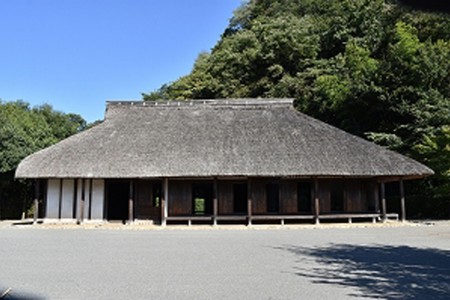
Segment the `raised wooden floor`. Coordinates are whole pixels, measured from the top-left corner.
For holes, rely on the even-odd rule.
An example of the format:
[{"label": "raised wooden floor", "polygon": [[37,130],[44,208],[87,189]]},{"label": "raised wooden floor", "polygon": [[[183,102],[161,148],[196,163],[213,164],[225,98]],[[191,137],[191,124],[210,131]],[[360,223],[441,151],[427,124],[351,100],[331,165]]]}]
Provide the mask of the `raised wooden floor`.
[{"label": "raised wooden floor", "polygon": [[[332,214],[322,214],[317,216],[317,217],[311,214],[287,215],[276,214],[264,215],[219,215],[215,216],[211,215],[203,215],[169,216],[165,219],[169,222],[186,222],[189,226],[195,223],[208,223],[216,225],[219,222],[241,222],[251,226],[252,221],[264,222],[262,221],[280,221],[280,225],[284,225],[286,221],[293,221],[291,222],[309,220],[319,225],[320,220],[338,220],[347,219],[348,223],[352,223],[354,219],[363,220],[370,220],[374,223],[383,220],[382,214],[376,213],[334,213]],[[390,219],[399,220],[399,215],[396,213],[386,213],[386,219]]]}]

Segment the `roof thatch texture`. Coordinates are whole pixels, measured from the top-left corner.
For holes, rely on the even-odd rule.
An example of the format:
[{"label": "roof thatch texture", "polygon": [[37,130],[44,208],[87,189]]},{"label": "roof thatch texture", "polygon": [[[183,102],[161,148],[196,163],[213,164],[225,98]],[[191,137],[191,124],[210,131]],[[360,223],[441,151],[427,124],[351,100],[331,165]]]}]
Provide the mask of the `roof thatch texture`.
[{"label": "roof thatch texture", "polygon": [[105,121],[97,126],[68,138],[50,147],[29,156],[22,161],[16,170],[16,177],[25,178],[138,178],[163,177],[244,176],[389,176],[422,177],[434,173],[431,169],[411,159],[391,151],[298,112],[294,108],[290,99],[235,99],[231,100],[204,100],[156,102],[108,102]]}]

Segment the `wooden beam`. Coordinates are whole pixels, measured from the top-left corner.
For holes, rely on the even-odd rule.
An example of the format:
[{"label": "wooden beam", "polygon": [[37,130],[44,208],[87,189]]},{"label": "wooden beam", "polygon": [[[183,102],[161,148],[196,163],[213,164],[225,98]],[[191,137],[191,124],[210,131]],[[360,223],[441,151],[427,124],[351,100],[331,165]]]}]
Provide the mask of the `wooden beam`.
[{"label": "wooden beam", "polygon": [[129,192],[128,211],[128,222],[131,224],[133,222],[134,218],[134,186],[133,181],[134,180],[130,179],[129,184]]},{"label": "wooden beam", "polygon": [[73,179],[73,184],[72,207],[72,218],[77,221],[78,219],[78,208],[79,204],[78,197],[79,197],[78,192],[78,179]]},{"label": "wooden beam", "polygon": [[34,183],[34,208],[33,223],[36,224],[37,224],[38,215],[39,211],[39,181],[37,178]]},{"label": "wooden beam", "polygon": [[166,226],[167,222],[168,210],[168,200],[169,194],[168,189],[169,185],[168,178],[164,178],[163,181],[163,195],[161,203],[161,224],[162,226]]},{"label": "wooden beam", "polygon": [[319,216],[320,214],[320,207],[319,190],[319,186],[318,179],[316,178],[314,178],[314,210],[315,220],[315,224],[320,224]]},{"label": "wooden beam", "polygon": [[247,180],[247,225],[250,226],[252,225],[252,192],[251,181],[249,177]]},{"label": "wooden beam", "polygon": [[381,193],[381,201],[382,217],[382,221],[385,222],[386,222],[387,218],[386,211],[386,204],[385,187],[385,183],[383,182],[380,183]]},{"label": "wooden beam", "polygon": [[80,214],[81,212],[81,220],[79,221],[83,222],[85,217],[84,211],[85,209],[86,199],[86,195],[85,188],[86,182],[84,178],[82,180],[81,186],[82,184],[81,191],[81,209]]},{"label": "wooden beam", "polygon": [[404,183],[402,178],[399,182],[400,193],[401,217],[401,221],[404,222],[406,221],[406,213],[405,200]]},{"label": "wooden beam", "polygon": [[83,179],[81,179],[81,191],[80,200],[78,208],[77,220],[77,224],[81,224],[83,222],[84,218],[84,214],[85,198],[85,180]]},{"label": "wooden beam", "polygon": [[88,209],[88,219],[91,220],[92,218],[92,193],[93,179],[89,179],[89,186],[88,190],[89,194]]},{"label": "wooden beam", "polygon": [[[80,197],[80,201],[78,201],[78,194],[76,193],[73,194],[75,195],[74,204],[76,205],[75,216],[76,222],[78,225],[81,224],[81,201],[82,196],[81,194]],[[75,183],[75,189],[77,189],[77,184],[79,179],[74,179]],[[82,194],[82,192],[80,193]]]},{"label": "wooden beam", "polygon": [[213,187],[213,225],[215,226],[217,225],[218,207],[218,182],[217,177],[214,178]]},{"label": "wooden beam", "polygon": [[61,219],[62,215],[62,200],[63,184],[63,179],[60,179],[59,183],[60,183],[59,187],[59,191],[58,208],[58,218]]}]

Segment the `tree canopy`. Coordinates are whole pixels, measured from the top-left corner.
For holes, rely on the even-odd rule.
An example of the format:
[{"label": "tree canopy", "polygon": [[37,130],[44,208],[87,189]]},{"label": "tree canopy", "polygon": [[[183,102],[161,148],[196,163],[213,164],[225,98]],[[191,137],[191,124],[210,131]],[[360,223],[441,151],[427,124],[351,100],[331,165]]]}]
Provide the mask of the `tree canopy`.
[{"label": "tree canopy", "polygon": [[450,125],[450,15],[441,13],[419,11],[398,5],[393,0],[249,0],[237,9],[220,39],[210,52],[200,53],[190,73],[148,94],[143,94],[143,100],[267,97],[293,97],[299,110],[357,135],[364,137],[413,157],[427,164],[438,173],[429,183],[435,195],[450,195],[450,163],[448,159],[450,144],[448,129]]},{"label": "tree canopy", "polygon": [[20,161],[28,155],[36,151],[51,145],[81,130],[86,126],[86,122],[81,116],[74,114],[67,114],[53,110],[51,106],[47,104],[31,108],[29,104],[23,101],[5,102],[0,102],[0,122],[2,125],[0,128],[0,173],[3,173],[14,170]]},{"label": "tree canopy", "polygon": [[4,218],[11,218],[15,219],[20,218],[22,212],[26,212],[31,207],[30,182],[14,180],[14,171],[21,160],[32,153],[49,146],[63,139],[84,129],[87,125],[85,120],[80,116],[76,114],[68,114],[54,110],[50,105],[46,104],[40,106],[32,107],[26,102],[20,100],[12,102],[4,102],[0,101],[0,208],[0,220]]}]

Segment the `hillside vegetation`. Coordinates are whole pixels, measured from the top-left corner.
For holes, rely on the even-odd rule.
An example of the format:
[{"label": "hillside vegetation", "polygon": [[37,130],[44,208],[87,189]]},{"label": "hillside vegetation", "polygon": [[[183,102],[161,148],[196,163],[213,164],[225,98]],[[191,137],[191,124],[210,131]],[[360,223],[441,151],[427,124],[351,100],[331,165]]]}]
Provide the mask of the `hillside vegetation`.
[{"label": "hillside vegetation", "polygon": [[434,169],[437,174],[420,186],[414,185],[417,203],[413,204],[413,213],[417,215],[448,216],[448,203],[450,195],[450,15],[417,11],[397,6],[394,1],[372,0],[251,0],[243,4],[234,14],[219,41],[210,52],[200,53],[190,73],[173,82],[163,85],[159,90],[143,95],[143,100],[263,97],[293,97],[299,110],[352,133],[374,141],[423,162]]}]

